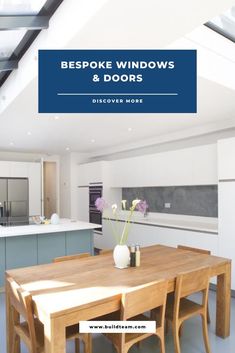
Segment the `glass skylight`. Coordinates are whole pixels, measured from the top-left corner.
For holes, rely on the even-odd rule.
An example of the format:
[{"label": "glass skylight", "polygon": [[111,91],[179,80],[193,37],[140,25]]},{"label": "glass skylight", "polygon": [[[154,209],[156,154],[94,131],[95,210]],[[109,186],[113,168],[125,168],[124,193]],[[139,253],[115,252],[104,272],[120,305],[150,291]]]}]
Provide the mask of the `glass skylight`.
[{"label": "glass skylight", "polygon": [[26,30],[12,30],[10,31],[0,31],[0,44],[1,42],[0,51],[0,59],[5,59],[10,57],[22,39],[26,33]]},{"label": "glass skylight", "polygon": [[0,0],[0,15],[37,15],[45,3],[47,1],[45,0]]},{"label": "glass skylight", "polygon": [[235,6],[233,7],[222,14],[221,15],[214,18],[206,24],[206,25],[220,34],[225,36],[227,38],[234,41],[235,43]]}]

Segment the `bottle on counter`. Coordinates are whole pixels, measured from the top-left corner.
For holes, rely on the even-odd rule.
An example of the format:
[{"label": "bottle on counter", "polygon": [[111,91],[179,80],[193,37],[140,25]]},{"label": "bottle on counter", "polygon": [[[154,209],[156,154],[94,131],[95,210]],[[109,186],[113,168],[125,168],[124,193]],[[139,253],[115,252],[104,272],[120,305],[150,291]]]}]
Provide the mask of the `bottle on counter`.
[{"label": "bottle on counter", "polygon": [[140,245],[136,245],[135,248],[135,257],[136,267],[139,267],[140,265]]},{"label": "bottle on counter", "polygon": [[135,267],[136,265],[136,259],[135,246],[132,245],[130,248],[130,267]]}]

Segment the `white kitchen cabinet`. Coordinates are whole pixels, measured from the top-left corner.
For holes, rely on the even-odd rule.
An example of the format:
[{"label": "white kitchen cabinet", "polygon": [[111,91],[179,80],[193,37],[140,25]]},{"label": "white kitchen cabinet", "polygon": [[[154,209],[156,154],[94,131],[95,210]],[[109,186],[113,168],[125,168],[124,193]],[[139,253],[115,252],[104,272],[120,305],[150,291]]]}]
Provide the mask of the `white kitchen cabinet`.
[{"label": "white kitchen cabinet", "polygon": [[192,149],[192,169],[193,185],[203,185],[218,184],[218,170],[217,165],[218,161],[217,152],[217,144],[210,144],[212,145],[200,146]]},{"label": "white kitchen cabinet", "polygon": [[[177,247],[178,244],[209,250],[211,251],[213,255],[218,255],[218,236],[219,235],[193,231],[171,228],[153,226],[149,225],[137,224],[132,224],[131,227],[128,239],[128,244],[138,244],[143,247],[144,246],[148,246],[156,244],[160,244],[170,246]],[[103,235],[99,238],[99,243],[94,245],[101,248],[113,248],[116,244],[114,236],[112,234],[110,225],[108,220],[103,220]],[[124,224],[123,222],[119,222],[122,230]]]},{"label": "white kitchen cabinet", "polygon": [[6,161],[0,161],[0,177],[9,177],[10,175],[10,163]]},{"label": "white kitchen cabinet", "polygon": [[234,242],[235,234],[235,181],[227,181],[223,182],[219,182],[218,190],[219,208],[219,252],[219,256],[228,258],[232,259],[232,289],[235,290],[235,240]]},{"label": "white kitchen cabinet", "polygon": [[30,216],[37,215],[41,215],[41,197],[42,199],[41,190],[41,164],[39,163],[26,163],[28,164],[28,168],[29,188],[29,214]]},{"label": "white kitchen cabinet", "polygon": [[235,179],[235,138],[226,138],[228,139],[219,140],[218,143],[218,179],[220,180],[224,180]]},{"label": "white kitchen cabinet", "polygon": [[85,186],[86,187],[78,187],[77,194],[77,217],[79,221],[89,222],[89,187]]},{"label": "white kitchen cabinet", "polygon": [[16,177],[14,178],[21,177],[28,177],[28,169],[29,163],[23,162],[9,162],[10,166],[10,177]]},{"label": "white kitchen cabinet", "polygon": [[78,186],[86,186],[90,184],[88,183],[98,183],[103,181],[104,171],[105,162],[103,161],[98,161],[100,162],[95,162],[83,164],[78,165]]},{"label": "white kitchen cabinet", "polygon": [[215,144],[212,145],[198,146],[190,148],[159,153],[118,160],[110,161],[110,185],[114,187],[129,187],[160,186],[193,185],[217,184],[217,148]]}]

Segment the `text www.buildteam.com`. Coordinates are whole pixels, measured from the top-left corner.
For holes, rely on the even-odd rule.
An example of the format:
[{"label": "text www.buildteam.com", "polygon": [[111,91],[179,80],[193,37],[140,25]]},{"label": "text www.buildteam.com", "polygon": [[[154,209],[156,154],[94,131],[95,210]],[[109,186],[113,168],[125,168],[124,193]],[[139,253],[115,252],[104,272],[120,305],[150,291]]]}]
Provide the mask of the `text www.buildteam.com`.
[{"label": "text www.buildteam.com", "polygon": [[80,321],[79,325],[79,329],[80,333],[154,333],[156,330],[156,322],[154,321],[99,321]]}]

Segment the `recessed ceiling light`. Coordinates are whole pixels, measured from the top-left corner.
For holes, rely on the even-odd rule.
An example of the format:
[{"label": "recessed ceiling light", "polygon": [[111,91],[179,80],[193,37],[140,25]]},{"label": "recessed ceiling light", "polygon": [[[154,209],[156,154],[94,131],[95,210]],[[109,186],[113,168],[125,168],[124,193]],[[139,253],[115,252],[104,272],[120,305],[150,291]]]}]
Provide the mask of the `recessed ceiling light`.
[{"label": "recessed ceiling light", "polygon": [[9,144],[10,146],[14,146],[14,142],[10,142]]},{"label": "recessed ceiling light", "polygon": [[130,128],[129,126],[128,131],[131,132],[132,130],[131,126]]},{"label": "recessed ceiling light", "polygon": [[31,131],[28,131],[27,134],[29,136],[33,135],[32,134]]},{"label": "recessed ceiling light", "polygon": [[69,151],[70,149],[70,147],[66,147],[66,151]]},{"label": "recessed ceiling light", "polygon": [[55,116],[54,118],[55,120],[59,120],[59,116]]},{"label": "recessed ceiling light", "polygon": [[91,143],[95,143],[95,139],[91,139]]}]

